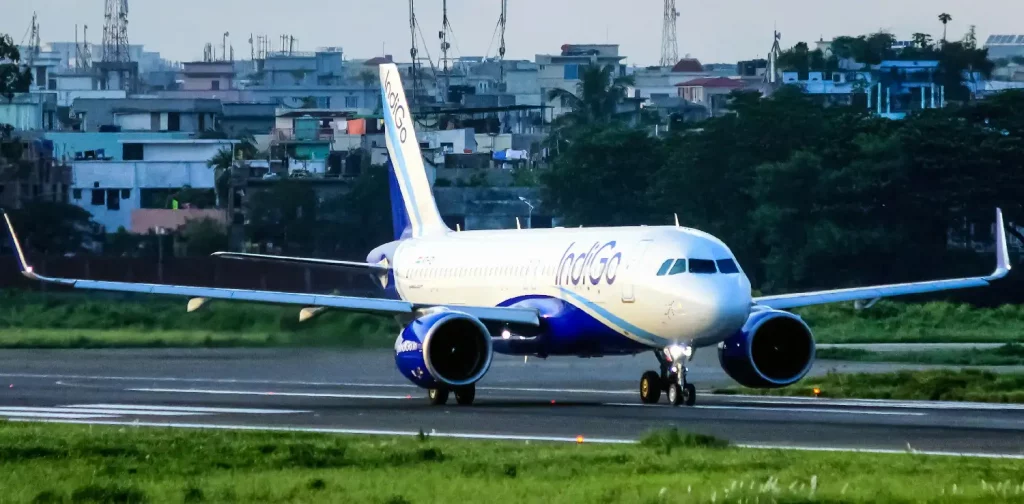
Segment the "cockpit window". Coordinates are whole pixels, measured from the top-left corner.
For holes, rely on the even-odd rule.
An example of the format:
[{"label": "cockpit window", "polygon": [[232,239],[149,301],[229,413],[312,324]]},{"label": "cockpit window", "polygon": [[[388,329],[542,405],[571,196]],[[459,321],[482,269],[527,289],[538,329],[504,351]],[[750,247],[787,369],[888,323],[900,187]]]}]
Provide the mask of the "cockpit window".
[{"label": "cockpit window", "polygon": [[726,274],[732,274],[739,273],[739,269],[734,260],[730,259],[723,259],[716,261],[717,263],[719,272]]},{"label": "cockpit window", "polygon": [[657,273],[657,276],[664,276],[669,270],[673,263],[673,259],[668,259],[662,264]]},{"label": "cockpit window", "polygon": [[670,270],[669,275],[674,275],[686,272],[686,268],[687,260],[685,259],[678,259]]},{"label": "cockpit window", "polygon": [[697,274],[713,274],[717,272],[715,261],[702,259],[689,259],[689,272]]}]

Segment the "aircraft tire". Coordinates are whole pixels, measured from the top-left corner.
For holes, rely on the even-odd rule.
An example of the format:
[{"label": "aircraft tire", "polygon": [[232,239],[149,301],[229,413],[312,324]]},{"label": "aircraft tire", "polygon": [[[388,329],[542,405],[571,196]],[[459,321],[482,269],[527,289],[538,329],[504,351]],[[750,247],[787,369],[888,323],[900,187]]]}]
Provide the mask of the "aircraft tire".
[{"label": "aircraft tire", "polygon": [[640,397],[643,404],[656,404],[660,399],[663,387],[663,384],[659,373],[652,371],[647,371],[642,376],[640,383]]},{"label": "aircraft tire", "polygon": [[475,399],[475,383],[467,386],[455,389],[455,396],[457,404],[465,406],[472,405]]},{"label": "aircraft tire", "polygon": [[448,400],[449,396],[449,390],[445,388],[433,388],[428,390],[428,398],[431,405],[438,406],[442,406],[446,404]]}]

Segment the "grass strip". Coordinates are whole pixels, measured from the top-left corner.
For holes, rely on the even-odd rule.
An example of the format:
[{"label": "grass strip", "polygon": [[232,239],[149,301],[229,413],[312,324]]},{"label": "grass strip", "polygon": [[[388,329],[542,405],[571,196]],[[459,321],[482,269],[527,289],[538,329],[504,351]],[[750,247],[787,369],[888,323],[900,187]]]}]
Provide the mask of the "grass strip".
[{"label": "grass strip", "polygon": [[846,348],[818,348],[817,353],[817,359],[868,362],[885,362],[939,365],[968,366],[1024,366],[1024,345],[1018,344],[1007,344],[996,348],[982,349],[948,350],[943,349],[915,351],[889,351],[883,352]]},{"label": "grass strip", "polygon": [[374,438],[292,433],[178,430],[130,427],[70,426],[52,424],[0,423],[0,481],[5,501],[45,503],[109,502],[193,503],[204,502],[368,502],[373,503],[530,502],[1019,502],[1024,496],[1020,461],[896,454],[828,453],[730,448],[717,439],[670,430],[654,433],[635,445],[564,444],[419,438]]},{"label": "grass strip", "polygon": [[731,387],[714,390],[719,394],[741,394],[783,396],[815,396],[814,390],[818,388],[820,397],[909,400],[950,401],[965,401],[999,403],[1024,403],[1024,374],[996,373],[979,370],[930,370],[926,371],[901,371],[890,373],[841,373],[831,372],[824,376],[806,378],[796,385],[777,389],[751,389],[743,387]]}]

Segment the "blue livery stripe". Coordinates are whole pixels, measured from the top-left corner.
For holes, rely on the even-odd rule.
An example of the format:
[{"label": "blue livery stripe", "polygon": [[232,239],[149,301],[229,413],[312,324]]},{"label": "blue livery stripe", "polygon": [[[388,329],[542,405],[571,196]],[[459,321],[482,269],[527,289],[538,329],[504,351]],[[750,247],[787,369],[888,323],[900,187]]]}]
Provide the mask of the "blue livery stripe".
[{"label": "blue livery stripe", "polygon": [[561,292],[607,320],[614,325],[620,330],[645,339],[652,342],[658,342],[664,339],[634,325],[615,315],[606,309],[563,287],[560,287]]}]

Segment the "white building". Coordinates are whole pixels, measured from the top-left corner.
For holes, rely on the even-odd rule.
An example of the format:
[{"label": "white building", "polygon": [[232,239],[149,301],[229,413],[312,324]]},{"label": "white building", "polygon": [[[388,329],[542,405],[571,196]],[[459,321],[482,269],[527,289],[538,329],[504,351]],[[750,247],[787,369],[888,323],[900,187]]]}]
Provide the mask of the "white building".
[{"label": "white building", "polygon": [[165,208],[168,197],[184,187],[214,191],[216,174],[207,162],[221,150],[231,149],[239,142],[232,140],[127,140],[123,142],[124,161],[74,161],[72,165],[71,202],[89,211],[95,220],[111,234],[120,228],[131,229],[133,212],[140,209]]},{"label": "white building", "polygon": [[565,44],[560,55],[536,55],[536,62],[539,68],[537,76],[542,98],[546,105],[550,107],[548,121],[570,111],[568,105],[559,100],[548,100],[547,95],[550,90],[558,88],[575,94],[583,70],[590,65],[614,67],[613,77],[626,76],[626,68],[622,61],[626,56],[619,56],[619,46],[607,44]]}]

